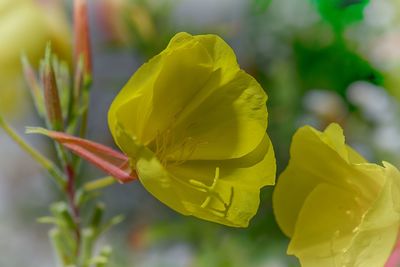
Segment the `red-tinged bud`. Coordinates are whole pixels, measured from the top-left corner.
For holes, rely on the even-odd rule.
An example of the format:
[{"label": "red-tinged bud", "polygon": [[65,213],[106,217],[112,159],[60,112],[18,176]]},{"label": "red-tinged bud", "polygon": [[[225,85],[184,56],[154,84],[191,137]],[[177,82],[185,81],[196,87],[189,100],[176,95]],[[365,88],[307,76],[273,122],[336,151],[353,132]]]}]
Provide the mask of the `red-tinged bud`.
[{"label": "red-tinged bud", "polygon": [[74,55],[75,65],[77,65],[79,61],[80,57],[83,57],[84,63],[84,71],[85,71],[84,75],[87,77],[91,77],[92,72],[91,59],[91,54],[90,35],[88,19],[87,0],[74,0],[74,45]]},{"label": "red-tinged bud", "polygon": [[63,130],[63,120],[58,90],[55,76],[54,71],[52,66],[51,55],[51,46],[49,43],[46,48],[43,72],[42,74],[42,78],[44,93],[44,100],[46,111],[48,121],[53,130]]},{"label": "red-tinged bud", "polygon": [[115,178],[122,183],[126,183],[137,179],[137,175],[135,171],[130,169],[129,162],[129,158],[125,155],[107,146],[84,139],[72,136],[61,132],[51,131],[41,128],[27,128],[27,133],[37,133],[45,135],[53,139],[77,155],[93,164],[97,167]]},{"label": "red-tinged bud", "polygon": [[82,86],[84,81],[84,68],[83,61],[84,61],[82,57],[79,59],[75,66],[75,71],[73,85],[73,100],[77,107],[80,99]]}]

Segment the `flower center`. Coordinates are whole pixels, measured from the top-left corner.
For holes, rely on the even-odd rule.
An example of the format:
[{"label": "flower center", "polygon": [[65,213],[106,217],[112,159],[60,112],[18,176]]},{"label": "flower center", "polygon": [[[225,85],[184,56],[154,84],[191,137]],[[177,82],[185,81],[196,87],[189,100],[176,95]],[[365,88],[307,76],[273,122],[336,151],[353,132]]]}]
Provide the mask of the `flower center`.
[{"label": "flower center", "polygon": [[175,166],[180,165],[187,161],[192,157],[198,146],[205,143],[197,140],[191,136],[187,136],[178,138],[177,136],[171,128],[169,128],[164,131],[157,134],[155,140],[150,146],[161,163],[164,166],[170,165]]}]

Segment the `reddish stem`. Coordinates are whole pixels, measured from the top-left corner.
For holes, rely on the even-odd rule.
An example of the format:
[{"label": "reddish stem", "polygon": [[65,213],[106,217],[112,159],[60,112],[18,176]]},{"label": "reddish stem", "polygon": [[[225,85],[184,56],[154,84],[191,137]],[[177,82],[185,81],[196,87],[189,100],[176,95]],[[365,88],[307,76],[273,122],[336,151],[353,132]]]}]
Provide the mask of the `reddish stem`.
[{"label": "reddish stem", "polygon": [[124,183],[130,182],[135,180],[138,178],[136,172],[129,168],[129,158],[125,155],[106,146],[92,141],[72,136],[61,132],[49,131],[45,131],[45,134],[58,142],[78,156],[88,161],[105,172],[116,178],[119,182]]},{"label": "reddish stem", "polygon": [[75,252],[77,258],[78,257],[80,249],[81,238],[80,223],[80,219],[79,208],[76,204],[75,201],[75,173],[71,165],[68,164],[65,169],[66,175],[67,173],[67,179],[68,177],[66,188],[67,196],[70,207],[75,225],[75,235],[77,247]]}]

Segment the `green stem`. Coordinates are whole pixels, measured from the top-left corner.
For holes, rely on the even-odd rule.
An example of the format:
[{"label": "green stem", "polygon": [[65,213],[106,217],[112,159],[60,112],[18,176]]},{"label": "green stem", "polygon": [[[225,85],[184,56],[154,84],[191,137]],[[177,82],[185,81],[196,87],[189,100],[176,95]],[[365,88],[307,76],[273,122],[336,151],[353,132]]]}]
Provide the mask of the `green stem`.
[{"label": "green stem", "polygon": [[69,264],[68,258],[67,257],[64,253],[64,251],[63,240],[62,240],[60,231],[58,229],[54,228],[55,229],[50,230],[49,235],[51,241],[54,249],[55,251],[56,257],[59,261],[59,264],[64,267],[68,266]]},{"label": "green stem", "polygon": [[116,180],[114,177],[110,176],[105,176],[107,177],[100,178],[98,179],[84,184],[83,188],[87,191],[91,191],[104,188],[113,184],[117,181]]},{"label": "green stem", "polygon": [[[85,138],[87,133],[88,121],[88,111],[90,99],[90,95],[89,93],[92,81],[90,76],[85,76],[84,78],[83,85],[83,89],[81,90],[82,98],[82,104],[84,108],[83,111],[81,118],[80,124],[79,135],[80,138]],[[81,166],[82,160],[80,157],[74,157],[73,164],[74,169],[78,172],[79,171]]]},{"label": "green stem", "polygon": [[87,228],[82,230],[82,250],[80,256],[80,260],[79,262],[81,267],[89,267],[90,265],[90,261],[92,253],[94,243],[95,239],[95,231],[91,228]]},{"label": "green stem", "polygon": [[27,153],[38,163],[45,169],[47,170],[55,181],[61,188],[65,188],[65,178],[61,171],[57,167],[56,165],[40,153],[21,138],[4,120],[0,114],[0,127],[4,129],[4,130],[12,140],[16,143]]},{"label": "green stem", "polygon": [[95,267],[106,267],[108,264],[109,259],[112,251],[111,247],[107,246],[100,251],[99,255],[96,260],[98,260],[95,263]]},{"label": "green stem", "polygon": [[85,109],[82,115],[81,126],[80,130],[80,134],[79,134],[81,138],[85,138],[87,132],[88,114],[89,100],[90,102],[89,92],[92,81],[90,76],[85,76],[84,78],[82,94],[82,99],[83,105],[85,108]]},{"label": "green stem", "polygon": [[73,215],[74,222],[76,226],[75,230],[76,248],[75,254],[77,258],[78,257],[80,253],[81,239],[81,223],[79,207],[76,203],[76,187],[75,183],[76,183],[75,179],[76,177],[75,172],[71,165],[67,165],[66,169],[66,173],[68,178],[67,183],[65,190],[67,191],[65,191],[71,211]]}]

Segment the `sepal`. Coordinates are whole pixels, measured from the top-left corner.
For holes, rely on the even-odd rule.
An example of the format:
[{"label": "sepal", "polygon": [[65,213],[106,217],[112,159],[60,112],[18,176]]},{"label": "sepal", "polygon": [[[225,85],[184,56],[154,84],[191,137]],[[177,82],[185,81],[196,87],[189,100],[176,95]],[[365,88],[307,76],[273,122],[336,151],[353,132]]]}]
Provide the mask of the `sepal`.
[{"label": "sepal", "polygon": [[86,139],[75,137],[65,133],[53,131],[38,127],[28,127],[25,133],[33,133],[46,135],[56,141],[75,154],[91,163],[108,174],[114,177],[121,183],[126,183],[137,179],[137,175],[135,171],[130,169],[129,162],[129,158],[125,155],[109,147]]}]

